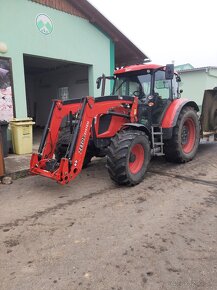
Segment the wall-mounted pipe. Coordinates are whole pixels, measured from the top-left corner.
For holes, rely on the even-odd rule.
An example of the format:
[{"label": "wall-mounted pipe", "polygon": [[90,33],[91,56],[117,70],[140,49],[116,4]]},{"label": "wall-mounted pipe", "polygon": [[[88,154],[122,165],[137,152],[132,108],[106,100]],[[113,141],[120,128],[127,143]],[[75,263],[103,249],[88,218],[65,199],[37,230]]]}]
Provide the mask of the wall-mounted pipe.
[{"label": "wall-mounted pipe", "polygon": [[0,130],[0,177],[3,177],[5,174],[5,166],[4,161],[3,146],[2,140],[1,127]]}]

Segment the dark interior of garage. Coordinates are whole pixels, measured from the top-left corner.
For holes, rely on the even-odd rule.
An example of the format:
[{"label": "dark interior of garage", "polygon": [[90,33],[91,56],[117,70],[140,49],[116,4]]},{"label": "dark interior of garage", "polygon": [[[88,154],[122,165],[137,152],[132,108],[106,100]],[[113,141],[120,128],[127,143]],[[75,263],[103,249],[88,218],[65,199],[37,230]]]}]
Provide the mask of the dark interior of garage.
[{"label": "dark interior of garage", "polygon": [[34,122],[36,123],[36,128],[42,128],[45,126],[52,102],[52,99],[60,99],[64,100],[68,99],[79,98],[83,96],[87,96],[89,92],[88,77],[88,66],[66,61],[54,59],[38,57],[28,55],[24,55],[24,62],[25,80],[27,104],[27,109],[28,117],[32,117]]}]

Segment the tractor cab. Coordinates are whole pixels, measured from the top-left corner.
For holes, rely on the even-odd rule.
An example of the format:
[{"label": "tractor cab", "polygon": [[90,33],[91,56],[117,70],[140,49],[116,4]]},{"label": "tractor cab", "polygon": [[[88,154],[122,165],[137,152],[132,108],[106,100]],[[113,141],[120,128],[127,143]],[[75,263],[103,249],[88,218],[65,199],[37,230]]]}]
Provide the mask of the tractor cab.
[{"label": "tractor cab", "polygon": [[138,110],[139,114],[138,113],[139,123],[141,123],[148,127],[153,125],[157,126],[161,124],[164,114],[172,101],[180,97],[179,86],[180,78],[174,71],[174,65],[170,64],[165,66],[150,64],[142,64],[140,65],[135,65],[126,67],[119,69],[114,72],[114,77],[103,77],[98,79],[98,87],[102,78],[104,81],[102,85],[102,95],[104,95],[105,87],[105,79],[113,79],[114,81],[112,95],[117,96],[121,98],[125,96],[137,96],[139,100]]}]

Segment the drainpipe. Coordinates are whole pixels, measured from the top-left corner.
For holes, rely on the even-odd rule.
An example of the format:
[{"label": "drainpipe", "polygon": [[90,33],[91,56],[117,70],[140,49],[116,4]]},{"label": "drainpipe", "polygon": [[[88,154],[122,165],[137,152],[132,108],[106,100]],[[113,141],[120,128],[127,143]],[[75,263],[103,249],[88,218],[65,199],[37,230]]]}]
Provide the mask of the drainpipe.
[{"label": "drainpipe", "polygon": [[0,177],[3,177],[5,174],[5,166],[4,161],[3,148],[2,139],[1,128],[0,131]]}]

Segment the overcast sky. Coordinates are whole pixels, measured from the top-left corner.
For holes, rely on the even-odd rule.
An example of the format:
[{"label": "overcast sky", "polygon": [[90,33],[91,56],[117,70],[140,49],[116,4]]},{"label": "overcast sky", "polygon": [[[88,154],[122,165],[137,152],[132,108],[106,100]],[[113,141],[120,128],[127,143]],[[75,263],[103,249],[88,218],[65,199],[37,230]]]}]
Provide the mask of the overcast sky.
[{"label": "overcast sky", "polygon": [[217,0],[180,0],[182,1],[169,0],[87,0],[92,4],[105,16],[141,50],[151,58],[152,62],[160,64],[170,63],[174,60],[176,65],[187,63],[191,63],[194,67],[207,66],[217,66]]}]

